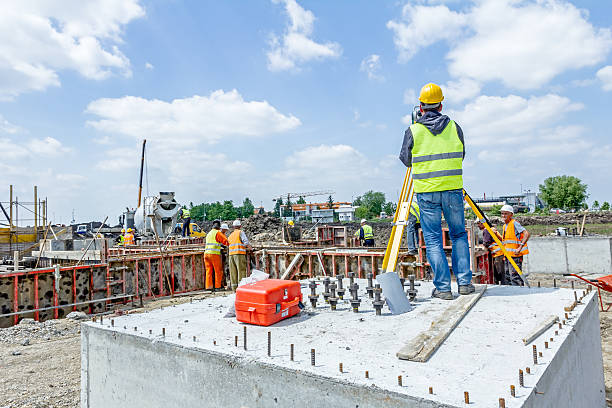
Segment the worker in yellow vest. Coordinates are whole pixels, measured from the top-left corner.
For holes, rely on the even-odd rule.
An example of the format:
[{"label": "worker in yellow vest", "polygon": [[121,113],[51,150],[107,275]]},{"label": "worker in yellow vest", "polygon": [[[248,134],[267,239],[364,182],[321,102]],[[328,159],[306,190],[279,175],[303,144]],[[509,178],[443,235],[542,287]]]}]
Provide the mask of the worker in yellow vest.
[{"label": "worker in yellow vest", "polygon": [[368,225],[366,219],[362,219],[360,224],[361,224],[360,228],[354,233],[355,237],[359,238],[363,245],[367,247],[373,247],[375,244],[372,226]]},{"label": "worker in yellow vest", "polygon": [[124,245],[126,229],[122,229],[119,238],[118,246],[122,246]]},{"label": "worker in yellow vest", "polygon": [[[523,256],[529,253],[527,242],[530,237],[530,233],[513,218],[514,210],[512,206],[508,205],[504,205],[501,209],[501,214],[504,221],[503,232],[501,236],[497,233],[498,237],[502,242],[506,251],[509,252],[517,266],[522,270]],[[504,259],[505,263],[505,277],[507,285],[519,286],[523,286],[524,282],[507,259]]]},{"label": "worker in yellow vest", "polygon": [[204,259],[206,272],[205,287],[213,292],[221,287],[223,276],[223,266],[221,254],[222,245],[228,246],[229,244],[228,240],[224,232],[228,230],[227,224],[222,225],[218,219],[213,222],[213,227],[206,237],[205,255]]},{"label": "worker in yellow vest", "polygon": [[190,210],[184,207],[181,211],[181,216],[183,220],[182,227],[182,237],[190,237],[191,230],[190,229],[191,219],[190,214]]},{"label": "worker in yellow vest", "polygon": [[410,210],[407,224],[406,229],[406,239],[408,250],[408,255],[417,255],[418,253],[417,247],[419,240],[417,231],[420,224],[420,217],[418,204],[416,202],[416,198],[413,198]]},{"label": "worker in yellow vest", "polygon": [[127,232],[124,237],[124,241],[123,245],[126,246],[134,245],[135,243],[135,239],[132,228],[128,228],[127,231]]},{"label": "worker in yellow vest", "polygon": [[246,235],[241,229],[241,224],[240,220],[235,220],[232,225],[234,229],[228,238],[229,244],[229,264],[231,289],[235,292],[241,279],[246,278],[247,266],[247,261],[246,257],[247,249],[252,249],[252,248]]},{"label": "worker in yellow vest", "polygon": [[443,245],[441,219],[443,214],[448,226],[452,245],[452,270],[457,279],[459,295],[467,295],[475,291],[472,281],[469,247],[465,225],[463,192],[462,163],[465,153],[463,133],[458,124],[445,115],[441,114],[444,97],[441,89],[437,84],[429,83],[422,87],[419,97],[421,117],[406,130],[399,158],[408,167],[412,167],[413,186],[419,208],[420,220],[427,251],[427,258],[433,270],[433,281],[435,288],[432,293],[432,297],[448,300],[453,300],[450,271]]}]

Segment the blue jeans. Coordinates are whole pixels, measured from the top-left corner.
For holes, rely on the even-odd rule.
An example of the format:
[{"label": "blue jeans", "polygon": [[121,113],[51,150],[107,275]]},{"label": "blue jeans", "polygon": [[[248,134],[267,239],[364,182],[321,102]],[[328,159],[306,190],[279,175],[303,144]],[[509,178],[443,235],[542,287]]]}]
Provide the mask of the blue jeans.
[{"label": "blue jeans", "polygon": [[452,269],[459,285],[467,285],[471,283],[472,275],[470,268],[470,256],[464,217],[464,203],[462,191],[458,189],[446,191],[425,193],[417,193],[417,201],[420,208],[420,219],[426,246],[426,252],[427,258],[433,270],[434,277],[433,281],[436,288],[442,292],[451,290],[451,282],[449,266],[443,247],[441,221],[441,214],[443,213],[449,228],[452,245]]},{"label": "blue jeans", "polygon": [[418,239],[417,235],[416,226],[417,221],[414,215],[410,214],[408,220],[406,228],[406,241],[407,247],[409,251],[416,250],[417,248]]}]

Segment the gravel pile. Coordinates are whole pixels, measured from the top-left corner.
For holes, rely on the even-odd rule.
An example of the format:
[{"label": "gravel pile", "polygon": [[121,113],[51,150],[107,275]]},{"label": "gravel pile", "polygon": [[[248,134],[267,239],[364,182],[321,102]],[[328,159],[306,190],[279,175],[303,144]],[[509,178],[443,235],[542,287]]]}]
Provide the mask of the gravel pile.
[{"label": "gravel pile", "polygon": [[67,319],[57,320],[50,320],[43,322],[37,322],[33,319],[27,318],[21,320],[19,324],[11,327],[0,329],[0,343],[15,344],[27,346],[35,342],[53,340],[68,335],[72,335],[79,332],[79,322]]}]

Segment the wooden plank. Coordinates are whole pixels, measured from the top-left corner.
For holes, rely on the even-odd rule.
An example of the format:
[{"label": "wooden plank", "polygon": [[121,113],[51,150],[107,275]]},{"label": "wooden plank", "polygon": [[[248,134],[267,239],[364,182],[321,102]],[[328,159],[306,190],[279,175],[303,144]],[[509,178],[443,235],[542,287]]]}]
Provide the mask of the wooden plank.
[{"label": "wooden plank", "polygon": [[287,269],[286,270],[283,274],[281,278],[281,279],[285,280],[286,279],[290,279],[292,275],[291,273],[293,270],[300,262],[303,258],[302,254],[298,253],[294,258]]},{"label": "wooden plank", "polygon": [[555,323],[559,321],[559,317],[554,315],[550,315],[542,322],[527,336],[523,340],[524,344],[527,345],[540,335],[547,330]]},{"label": "wooden plank", "polygon": [[420,333],[401,348],[396,354],[399,359],[408,360],[416,362],[426,362],[440,346],[474,305],[482,296],[486,289],[486,285],[476,287],[476,292],[471,295],[462,295],[457,299],[453,300],[451,305],[443,312],[440,318],[432,322],[430,328]]}]

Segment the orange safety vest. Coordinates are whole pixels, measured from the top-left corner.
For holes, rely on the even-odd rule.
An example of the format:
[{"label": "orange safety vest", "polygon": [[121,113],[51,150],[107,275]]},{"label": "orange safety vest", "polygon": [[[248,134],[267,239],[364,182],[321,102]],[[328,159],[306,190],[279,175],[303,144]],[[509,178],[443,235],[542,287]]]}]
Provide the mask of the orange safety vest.
[{"label": "orange safety vest", "polygon": [[512,257],[519,257],[530,253],[526,244],[521,251],[522,252],[517,252],[519,245],[520,247],[521,242],[517,236],[515,231],[514,224],[515,220],[511,219],[509,223],[504,225],[503,230],[503,240],[502,242],[506,251],[508,251]]},{"label": "orange safety vest", "polygon": [[229,255],[246,254],[246,246],[242,243],[240,235],[241,235],[241,230],[237,229],[232,232],[228,238],[229,244]]},{"label": "orange safety vest", "polygon": [[134,245],[134,237],[133,233],[127,233],[124,237],[124,245]]},{"label": "orange safety vest", "polygon": [[488,246],[488,248],[490,251],[493,257],[496,257],[503,256],[503,252],[502,252],[500,247],[499,246],[496,242],[493,242],[492,244]]}]

